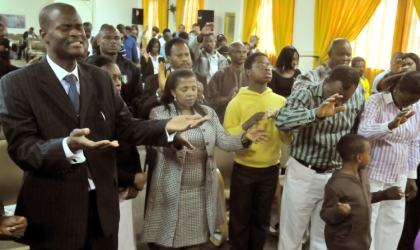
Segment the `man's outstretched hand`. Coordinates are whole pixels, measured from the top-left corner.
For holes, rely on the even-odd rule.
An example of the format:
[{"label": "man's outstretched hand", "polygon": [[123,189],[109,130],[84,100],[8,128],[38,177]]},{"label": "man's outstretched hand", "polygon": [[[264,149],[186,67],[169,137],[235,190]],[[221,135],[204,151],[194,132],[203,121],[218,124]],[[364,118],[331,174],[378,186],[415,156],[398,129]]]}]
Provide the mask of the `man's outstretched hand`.
[{"label": "man's outstretched hand", "polygon": [[69,138],[67,139],[67,143],[71,151],[74,153],[80,150],[86,151],[102,149],[110,148],[119,146],[118,141],[114,141],[104,140],[96,142],[90,140],[85,137],[85,136],[89,134],[90,132],[89,128],[85,128],[83,129],[74,129],[70,134]]},{"label": "man's outstretched hand", "polygon": [[205,122],[209,120],[210,120],[210,116],[206,115],[208,116],[203,117],[199,115],[181,115],[173,118],[166,124],[166,129],[169,134],[172,134],[176,132],[182,132],[187,130],[190,129],[196,128],[200,126]]}]

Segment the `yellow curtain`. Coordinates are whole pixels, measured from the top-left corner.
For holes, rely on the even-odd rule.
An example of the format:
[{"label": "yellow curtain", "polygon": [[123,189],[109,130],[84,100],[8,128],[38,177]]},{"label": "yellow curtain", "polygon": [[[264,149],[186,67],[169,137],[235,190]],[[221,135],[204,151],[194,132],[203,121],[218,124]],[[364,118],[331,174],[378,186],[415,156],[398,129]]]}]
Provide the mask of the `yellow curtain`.
[{"label": "yellow curtain", "polygon": [[410,37],[410,29],[412,24],[413,16],[413,10],[414,6],[413,4],[413,0],[399,0],[398,3],[397,12],[395,21],[393,41],[392,54],[396,52],[400,51],[404,53],[408,52],[407,49]]},{"label": "yellow curtain", "polygon": [[199,10],[204,10],[204,6],[205,0],[199,0]]},{"label": "yellow curtain", "polygon": [[[273,31],[274,43],[276,54],[276,59],[280,52],[285,46],[292,45],[293,32],[294,20],[294,16],[295,0],[285,0],[277,1],[273,0],[272,3],[272,19]],[[273,62],[273,66],[276,61]],[[281,13],[281,15],[278,14]]]},{"label": "yellow curtain", "polygon": [[184,15],[185,5],[187,0],[177,0],[176,5],[176,30],[178,29],[179,25],[183,23]]},{"label": "yellow curtain", "polygon": [[162,30],[168,27],[168,14],[167,5],[167,1],[159,1],[158,4],[158,12],[159,28],[161,33],[164,31]]},{"label": "yellow curtain", "polygon": [[[143,32],[146,26],[147,27],[149,24],[149,14],[148,16],[149,10],[149,0],[144,0],[142,1],[143,15]],[[142,40],[142,47],[147,47],[146,40]],[[150,28],[149,26],[149,30],[151,30]]]},{"label": "yellow curtain", "polygon": [[415,6],[418,17],[420,18],[420,0],[413,0],[414,6]]},{"label": "yellow curtain", "polygon": [[[316,55],[320,56],[322,64],[323,63],[328,60],[328,53],[330,44],[333,39],[342,37],[348,39],[351,43],[363,29],[373,15],[381,0],[358,1],[352,0],[316,0],[315,6],[314,31],[314,50]],[[314,61],[314,66],[316,65]]]},{"label": "yellow curtain", "polygon": [[257,23],[258,14],[260,5],[261,5],[261,0],[245,0],[244,7],[244,12],[242,36],[242,41],[250,42],[249,41],[250,37],[252,36]]},{"label": "yellow curtain", "polygon": [[[197,0],[186,0],[185,7],[186,10],[188,10],[184,15],[183,22],[181,23],[185,25],[183,26],[186,27],[190,28],[195,23],[197,23],[198,19],[199,1]],[[178,28],[179,24],[177,27]]]}]

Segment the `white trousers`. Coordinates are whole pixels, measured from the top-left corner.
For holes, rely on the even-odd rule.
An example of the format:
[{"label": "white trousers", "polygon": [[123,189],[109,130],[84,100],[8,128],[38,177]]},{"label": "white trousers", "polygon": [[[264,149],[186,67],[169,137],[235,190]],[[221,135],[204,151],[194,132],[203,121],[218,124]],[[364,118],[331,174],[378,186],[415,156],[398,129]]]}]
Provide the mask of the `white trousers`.
[{"label": "white trousers", "polygon": [[132,200],[125,200],[121,197],[127,195],[124,193],[119,193],[120,200],[120,219],[119,223],[118,242],[118,250],[137,250],[136,243],[135,232],[134,228],[133,215],[132,204]]},{"label": "white trousers", "polygon": [[324,196],[324,188],[327,182],[331,177],[332,174],[319,174],[296,161],[292,156],[286,164],[286,172],[284,188],[283,187],[282,204],[280,218],[280,232],[278,250],[298,250],[302,249],[302,240],[304,233],[307,228],[310,220],[311,221],[310,238],[310,250],[323,250],[327,249],[324,237],[325,222],[320,217],[320,211],[322,207]]},{"label": "white trousers", "polygon": [[[398,200],[388,200],[373,204],[372,205],[371,230],[372,241],[370,250],[396,250],[402,233],[405,213],[405,198]],[[393,186],[397,186],[401,187],[402,191],[405,192],[407,180],[403,180],[396,183],[386,183],[378,181],[369,178],[371,192],[381,191]]]}]

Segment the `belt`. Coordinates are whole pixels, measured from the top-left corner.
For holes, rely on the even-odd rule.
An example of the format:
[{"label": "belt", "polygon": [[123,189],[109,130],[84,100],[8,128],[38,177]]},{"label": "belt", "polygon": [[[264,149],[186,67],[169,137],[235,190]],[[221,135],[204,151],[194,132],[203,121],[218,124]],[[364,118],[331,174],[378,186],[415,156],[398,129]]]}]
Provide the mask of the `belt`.
[{"label": "belt", "polygon": [[307,163],[306,162],[295,158],[295,160],[301,164],[302,165],[313,170],[317,173],[319,174],[326,173],[332,173],[336,170],[340,169],[339,167],[335,167],[327,169],[324,169],[318,168]]}]

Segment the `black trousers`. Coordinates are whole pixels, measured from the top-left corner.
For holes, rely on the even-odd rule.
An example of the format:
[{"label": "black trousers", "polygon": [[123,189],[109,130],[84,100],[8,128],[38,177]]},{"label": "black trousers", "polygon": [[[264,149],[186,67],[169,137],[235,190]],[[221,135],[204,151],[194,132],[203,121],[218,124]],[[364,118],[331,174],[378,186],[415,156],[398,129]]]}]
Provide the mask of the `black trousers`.
[{"label": "black trousers", "polygon": [[18,59],[21,59],[22,54],[24,50],[27,46],[27,43],[23,43],[23,44],[19,46],[18,57]]},{"label": "black trousers", "polygon": [[[420,192],[418,192],[416,198],[406,203],[406,209],[405,220],[402,234],[399,243],[397,250],[410,250],[414,249],[414,243],[417,235],[420,229]],[[418,176],[416,182],[418,188],[420,188],[420,171],[418,171]]]},{"label": "black trousers", "polygon": [[[118,246],[118,235],[105,236],[102,229],[99,219],[97,206],[97,202],[96,191],[89,191],[89,205],[88,224],[87,233],[85,241],[85,246],[79,250],[117,250]],[[47,250],[42,248],[37,248],[31,247],[30,250]]]},{"label": "black trousers", "polygon": [[229,242],[231,250],[256,250],[263,249],[266,241],[270,224],[271,214],[271,210],[278,182],[279,174],[279,165],[271,166],[267,168],[254,168],[245,166],[235,162],[233,167],[233,171],[231,179],[230,198],[229,238]]}]

